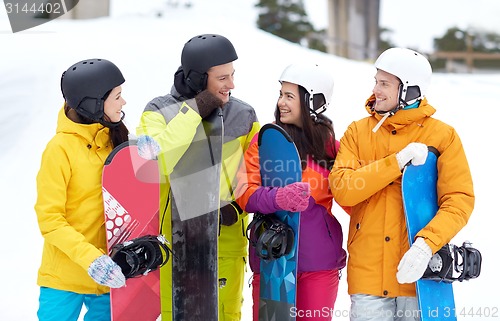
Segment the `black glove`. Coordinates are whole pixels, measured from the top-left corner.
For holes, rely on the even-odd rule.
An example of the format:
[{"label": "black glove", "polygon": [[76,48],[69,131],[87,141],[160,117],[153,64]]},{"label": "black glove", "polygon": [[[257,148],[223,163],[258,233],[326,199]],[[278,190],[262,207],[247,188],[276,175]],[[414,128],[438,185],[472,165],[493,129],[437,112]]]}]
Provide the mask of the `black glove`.
[{"label": "black glove", "polygon": [[239,215],[243,213],[243,211],[239,205],[234,201],[232,201],[232,202],[220,208],[220,223],[221,225],[230,226],[236,223],[239,219]]},{"label": "black glove", "polygon": [[206,118],[208,116],[216,109],[223,106],[223,101],[219,98],[215,96],[207,90],[204,90],[195,96],[195,100],[197,105],[199,114],[202,118]]}]

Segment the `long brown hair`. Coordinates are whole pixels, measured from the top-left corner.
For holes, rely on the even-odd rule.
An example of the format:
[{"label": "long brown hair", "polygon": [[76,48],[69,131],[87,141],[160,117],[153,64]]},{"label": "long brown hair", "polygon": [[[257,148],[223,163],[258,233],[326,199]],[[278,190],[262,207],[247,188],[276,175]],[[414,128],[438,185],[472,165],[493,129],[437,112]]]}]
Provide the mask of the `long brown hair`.
[{"label": "long brown hair", "polygon": [[[121,121],[117,126],[110,127],[110,137],[113,148],[128,140],[129,131],[125,124]],[[77,113],[75,109],[71,108],[70,106],[65,103],[64,106],[64,110],[67,117],[71,120],[76,123],[83,124],[91,124],[96,123],[96,121],[81,115],[82,114]],[[109,122],[108,116],[104,114],[104,120]]]},{"label": "long brown hair", "polygon": [[302,128],[296,126],[291,124],[285,124],[280,121],[280,114],[278,106],[276,106],[275,115],[275,123],[280,126],[290,135],[296,146],[304,168],[307,163],[307,156],[311,157],[315,161],[321,166],[325,168],[330,169],[333,165],[337,152],[335,144],[335,134],[331,120],[322,114],[316,115],[311,115],[308,104],[309,98],[309,94],[303,86],[298,85],[300,101]]}]

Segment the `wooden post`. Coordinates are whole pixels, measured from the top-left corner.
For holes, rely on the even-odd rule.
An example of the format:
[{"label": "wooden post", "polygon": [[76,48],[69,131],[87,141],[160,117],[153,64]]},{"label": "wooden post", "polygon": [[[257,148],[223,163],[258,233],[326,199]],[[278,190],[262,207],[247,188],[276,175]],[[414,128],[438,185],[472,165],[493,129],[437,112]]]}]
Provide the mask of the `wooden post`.
[{"label": "wooden post", "polygon": [[472,36],[468,33],[466,33],[466,43],[467,49],[466,62],[468,73],[472,73],[473,71],[473,58],[472,54],[473,54],[472,40]]}]

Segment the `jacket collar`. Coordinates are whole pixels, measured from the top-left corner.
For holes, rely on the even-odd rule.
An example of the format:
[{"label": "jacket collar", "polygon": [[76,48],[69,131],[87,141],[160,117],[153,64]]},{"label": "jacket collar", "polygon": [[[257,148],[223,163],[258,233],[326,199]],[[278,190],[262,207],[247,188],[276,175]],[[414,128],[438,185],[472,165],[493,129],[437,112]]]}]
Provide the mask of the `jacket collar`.
[{"label": "jacket collar", "polygon": [[[428,103],[427,98],[424,98],[420,103],[419,107],[405,110],[401,110],[397,111],[394,115],[387,118],[381,126],[390,129],[399,129],[404,127],[412,123],[421,121],[425,118],[432,116],[436,112],[435,108]],[[372,107],[375,102],[375,96],[372,94],[366,101],[365,108],[369,114],[377,120],[377,124],[384,116],[379,114],[376,111],[372,110]]]},{"label": "jacket collar", "polygon": [[104,147],[110,144],[109,128],[106,127],[99,123],[87,124],[82,124],[76,123],[69,119],[66,115],[63,107],[59,112],[56,133],[63,133],[77,135],[83,138],[87,144],[95,144],[99,147]]}]

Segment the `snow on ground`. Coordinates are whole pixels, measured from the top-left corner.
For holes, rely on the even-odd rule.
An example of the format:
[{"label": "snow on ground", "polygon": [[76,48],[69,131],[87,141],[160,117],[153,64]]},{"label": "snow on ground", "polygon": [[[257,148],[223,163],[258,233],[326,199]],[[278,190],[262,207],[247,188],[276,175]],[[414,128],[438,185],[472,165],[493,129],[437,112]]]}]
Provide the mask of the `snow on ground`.
[{"label": "snow on ground", "polygon": [[[0,212],[3,218],[0,236],[3,246],[0,268],[0,320],[36,320],[38,292],[36,274],[40,262],[42,242],[33,207],[36,197],[35,179],[43,149],[54,133],[57,114],[63,102],[59,86],[61,73],[73,63],[86,58],[103,58],[111,60],[119,66],[126,79],[123,89],[127,126],[134,131],[144,106],[153,98],[168,92],[172,84],[174,71],[179,67],[181,47],[190,37],[203,33],[218,33],[230,38],[240,57],[235,63],[236,88],[232,94],[254,106],[262,124],[272,121],[279,88],[278,77],[288,64],[297,61],[316,62],[332,72],[336,80],[332,107],[326,112],[334,121],[338,139],[350,123],[366,115],[363,104],[371,92],[375,70],[371,64],[351,61],[300,47],[254,28],[255,11],[250,0],[230,2],[220,0],[194,1],[192,7],[167,8],[164,1],[142,0],[140,9],[134,0],[119,0],[112,3],[112,17],[81,21],[59,19],[20,33],[12,34],[5,14],[0,12],[0,142],[2,149],[0,156]],[[484,260],[482,275],[476,280],[455,284],[456,302],[460,320],[495,319],[500,317],[499,283],[496,273],[499,262],[497,249],[499,238],[496,200],[500,175],[496,168],[495,149],[500,108],[497,97],[500,90],[500,74],[482,75],[457,75],[435,74],[428,98],[437,109],[436,117],[454,126],[460,134],[468,156],[475,184],[476,206],[469,223],[455,238],[456,245],[468,239],[482,252]],[[349,301],[344,270],[334,316],[336,320],[347,320]],[[245,287],[244,321],[251,320],[251,297],[249,288]],[[335,211],[347,235],[348,216],[336,207]],[[145,5],[154,3],[154,10]]]}]

